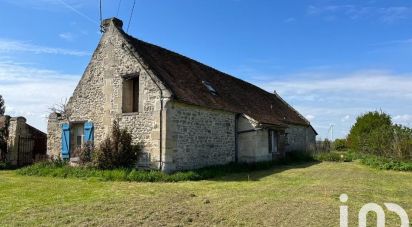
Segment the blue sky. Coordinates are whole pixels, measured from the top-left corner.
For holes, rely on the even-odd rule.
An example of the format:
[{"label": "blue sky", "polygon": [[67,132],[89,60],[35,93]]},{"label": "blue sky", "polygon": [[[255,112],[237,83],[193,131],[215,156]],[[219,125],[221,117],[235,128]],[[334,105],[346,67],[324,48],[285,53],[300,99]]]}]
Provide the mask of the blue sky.
[{"label": "blue sky", "polygon": [[[359,114],[372,110],[382,110],[392,115],[395,122],[412,127],[412,2],[408,0],[375,1],[317,0],[287,1],[251,0],[137,0],[128,32],[133,36],[183,54],[271,91],[275,90],[311,121],[321,138],[330,137],[329,126],[334,124],[334,137],[344,137]],[[45,131],[47,126],[48,108],[70,96],[82,74],[100,38],[98,0],[0,0],[0,92],[6,100],[8,114],[25,116],[31,124]],[[119,9],[119,0],[103,0],[103,18],[118,16],[127,27],[133,0],[122,0]]]}]

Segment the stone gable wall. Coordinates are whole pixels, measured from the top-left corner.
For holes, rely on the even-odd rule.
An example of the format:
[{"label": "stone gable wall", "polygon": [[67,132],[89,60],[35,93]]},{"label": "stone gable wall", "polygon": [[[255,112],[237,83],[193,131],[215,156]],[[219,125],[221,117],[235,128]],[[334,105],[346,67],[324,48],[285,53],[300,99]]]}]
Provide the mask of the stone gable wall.
[{"label": "stone gable wall", "polygon": [[287,152],[296,151],[314,151],[315,149],[316,134],[312,128],[307,126],[293,125],[289,125],[289,128],[286,129],[286,133],[288,134],[287,139],[288,137],[288,145],[286,146],[286,150]]},{"label": "stone gable wall", "polygon": [[[68,103],[71,114],[69,119],[63,119],[52,114],[49,116],[48,133],[48,152],[49,156],[60,156],[61,150],[61,124],[67,122],[77,122],[92,121],[94,125],[94,135],[96,146],[110,133],[113,121],[117,120],[121,128],[126,128],[132,133],[133,139],[133,143],[141,145],[144,151],[150,153],[150,157],[154,158],[149,161],[156,164],[159,160],[160,129],[161,91],[163,92],[164,103],[167,103],[170,93],[146,66],[132,47],[124,38],[120,31],[112,25],[108,29],[104,34],[89,64]],[[132,74],[139,75],[139,83],[140,97],[142,104],[142,108],[136,113],[122,113],[123,76]]]}]

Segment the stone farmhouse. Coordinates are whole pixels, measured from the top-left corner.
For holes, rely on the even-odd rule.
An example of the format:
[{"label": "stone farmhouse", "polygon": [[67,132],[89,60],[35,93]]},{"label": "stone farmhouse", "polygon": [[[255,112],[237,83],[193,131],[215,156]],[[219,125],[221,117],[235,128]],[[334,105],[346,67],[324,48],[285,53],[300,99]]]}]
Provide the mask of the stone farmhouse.
[{"label": "stone farmhouse", "polygon": [[122,30],[122,21],[116,18],[103,20],[104,33],[91,60],[67,105],[71,113],[69,119],[53,112],[48,119],[48,155],[56,157],[73,158],[75,149],[90,140],[97,144],[109,135],[114,119],[118,122],[121,128],[126,128],[132,134],[133,142],[142,146],[142,154],[138,163],[138,167],[155,168],[168,172],[236,162],[255,162],[266,161],[282,157],[286,152],[315,150],[315,138],[317,133],[307,120],[275,93],[269,93],[251,84],[224,73],[184,56],[132,37]]}]

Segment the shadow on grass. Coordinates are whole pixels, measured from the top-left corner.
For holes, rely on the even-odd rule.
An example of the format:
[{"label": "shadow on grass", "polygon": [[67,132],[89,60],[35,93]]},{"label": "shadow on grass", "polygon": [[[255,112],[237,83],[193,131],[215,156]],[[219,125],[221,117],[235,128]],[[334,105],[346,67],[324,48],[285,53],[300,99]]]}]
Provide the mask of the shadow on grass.
[{"label": "shadow on grass", "polygon": [[[195,170],[197,172],[201,175],[205,176],[205,179],[212,181],[226,181],[224,182],[233,181],[258,181],[261,179],[271,175],[280,173],[287,170],[294,169],[307,168],[318,164],[322,162],[318,161],[308,161],[306,162],[300,162],[284,164],[275,163],[262,165],[262,163],[258,163],[254,165],[250,165],[234,164],[235,165],[239,165],[238,170],[237,168],[224,170],[226,166],[219,166],[211,168],[212,174],[204,174],[205,169]],[[223,168],[220,170],[218,169]]]},{"label": "shadow on grass", "polygon": [[84,179],[93,178],[100,179],[104,181],[120,181],[143,182],[168,182],[191,181],[207,180],[218,181],[256,181],[264,177],[284,171],[289,169],[304,168],[311,166],[318,163],[309,154],[301,153],[303,154],[295,153],[288,156],[281,160],[256,163],[251,164],[239,163],[230,163],[226,165],[206,167],[201,169],[177,172],[169,174],[156,170],[137,170],[133,168],[114,169],[104,170],[86,166],[80,167],[71,167],[66,162],[56,161],[39,163],[16,170],[17,174],[28,176],[47,176],[63,178],[80,178]]},{"label": "shadow on grass", "polygon": [[11,163],[4,162],[0,162],[0,171],[5,170],[5,171],[8,170],[13,170],[18,169],[18,167],[14,165],[9,164]]}]

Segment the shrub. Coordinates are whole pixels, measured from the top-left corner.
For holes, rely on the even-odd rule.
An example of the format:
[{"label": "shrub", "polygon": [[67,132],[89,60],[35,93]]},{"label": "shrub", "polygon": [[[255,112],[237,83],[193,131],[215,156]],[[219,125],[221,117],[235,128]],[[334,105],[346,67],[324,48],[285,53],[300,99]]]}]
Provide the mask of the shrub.
[{"label": "shrub", "polygon": [[404,162],[386,158],[381,157],[372,155],[364,155],[360,160],[361,163],[370,166],[374,168],[387,170],[406,171],[412,171],[412,162]]},{"label": "shrub", "polygon": [[329,152],[331,149],[331,144],[330,140],[326,138],[322,141],[323,140],[316,141],[316,150],[320,152]]},{"label": "shrub", "polygon": [[399,159],[410,160],[412,160],[412,129],[399,125],[394,125],[393,128],[393,134],[392,151],[393,155]]},{"label": "shrub", "polygon": [[298,153],[297,153],[284,160],[263,162],[250,164],[244,163],[231,163],[226,165],[205,167],[200,169],[188,171],[177,172],[169,174],[156,170],[137,170],[133,168],[100,169],[90,166],[83,166],[75,167],[69,166],[67,162],[60,160],[50,161],[38,163],[23,168],[18,170],[17,173],[21,175],[36,176],[46,176],[66,178],[93,178],[108,181],[126,181],[149,182],[167,182],[190,181],[197,181],[222,176],[233,173],[242,173],[270,169],[281,164],[286,164],[301,163],[308,160],[313,161],[313,158],[307,153]]},{"label": "shrub", "polygon": [[116,121],[114,121],[111,135],[104,140],[100,145],[98,149],[96,149],[94,157],[94,163],[98,168],[103,169],[111,169],[123,167],[130,167],[136,164],[138,156],[138,149],[132,145],[132,138],[130,133],[128,133],[126,129],[121,129]]},{"label": "shrub", "polygon": [[[9,119],[7,116],[3,116],[0,114],[0,154],[0,162],[4,162],[6,161],[7,147],[7,142],[9,134],[8,130],[9,126]],[[1,98],[1,94],[0,96]]]},{"label": "shrub", "polygon": [[350,133],[348,136],[348,144],[351,149],[359,151],[360,153],[374,155],[399,160],[412,160],[412,129],[398,125],[393,125],[390,116],[384,113],[370,112],[357,118],[357,121],[351,129]]},{"label": "shrub", "polygon": [[93,142],[89,141],[84,143],[79,153],[80,163],[84,165],[92,162],[93,155],[94,151],[94,146]]},{"label": "shrub", "polygon": [[285,155],[285,159],[280,161],[286,164],[290,163],[305,162],[310,162],[315,161],[313,154],[309,152],[297,151],[293,151],[291,152],[287,152]]},{"label": "shrub", "polygon": [[322,161],[339,162],[349,162],[353,160],[354,158],[351,153],[345,152],[323,152],[315,154],[314,155],[314,159],[319,160],[317,161]]},{"label": "shrub", "polygon": [[370,134],[376,130],[383,127],[392,125],[391,117],[388,114],[376,112],[369,112],[365,114],[358,117],[357,118],[356,122],[352,127],[348,136],[348,143],[351,148],[358,150],[363,150],[367,149],[372,141],[368,140]]},{"label": "shrub", "polygon": [[10,164],[12,163],[7,162],[0,162],[0,170],[8,170],[13,169],[16,167]]},{"label": "shrub", "polygon": [[342,151],[347,149],[347,144],[345,143],[347,143],[346,139],[337,139],[333,142],[333,146],[335,150]]}]

